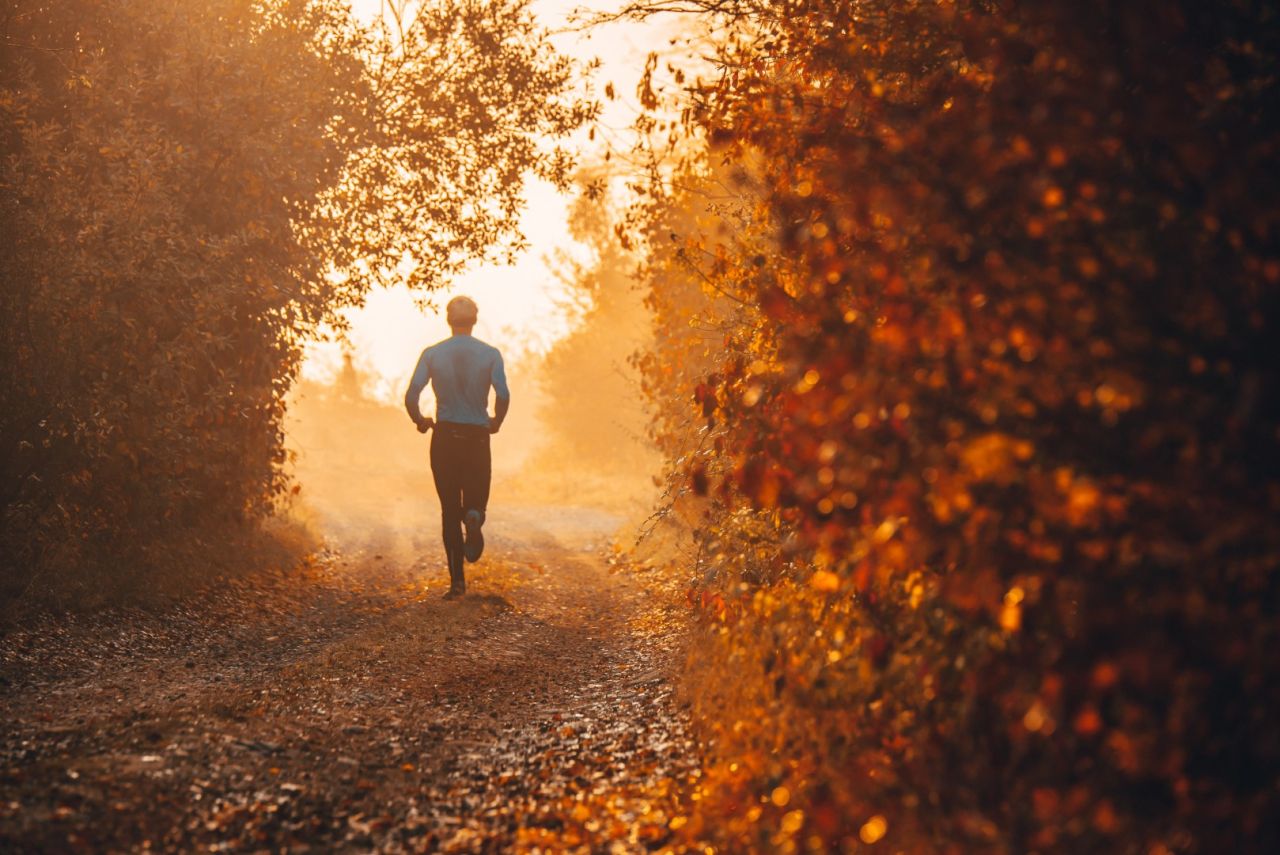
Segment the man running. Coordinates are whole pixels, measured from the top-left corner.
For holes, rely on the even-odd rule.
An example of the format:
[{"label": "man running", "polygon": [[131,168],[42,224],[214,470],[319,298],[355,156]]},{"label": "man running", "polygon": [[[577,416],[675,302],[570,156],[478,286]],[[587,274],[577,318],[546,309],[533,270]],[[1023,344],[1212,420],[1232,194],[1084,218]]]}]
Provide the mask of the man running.
[{"label": "man running", "polygon": [[[490,490],[491,468],[490,434],[497,433],[508,411],[510,400],[501,352],[471,335],[479,311],[473,300],[459,296],[448,302],[446,313],[452,336],[422,351],[405,397],[405,407],[421,434],[435,427],[430,449],[431,467],[442,510],[443,538],[452,584],[444,598],[453,600],[465,594],[464,560],[474,562],[481,556],[484,544],[482,530]],[[434,386],[437,403],[436,420],[421,416],[418,397],[429,382]],[[496,392],[495,416],[488,416],[488,399],[490,387]]]}]

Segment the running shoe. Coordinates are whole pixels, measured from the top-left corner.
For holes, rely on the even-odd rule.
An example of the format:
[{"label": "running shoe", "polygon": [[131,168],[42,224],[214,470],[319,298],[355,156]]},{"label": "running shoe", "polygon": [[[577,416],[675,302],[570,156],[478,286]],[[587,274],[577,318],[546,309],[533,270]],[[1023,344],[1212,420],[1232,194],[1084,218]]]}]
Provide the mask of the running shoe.
[{"label": "running shoe", "polygon": [[481,557],[484,547],[484,539],[481,529],[483,521],[483,513],[475,508],[467,511],[464,517],[465,535],[464,554],[467,561],[473,563]]}]

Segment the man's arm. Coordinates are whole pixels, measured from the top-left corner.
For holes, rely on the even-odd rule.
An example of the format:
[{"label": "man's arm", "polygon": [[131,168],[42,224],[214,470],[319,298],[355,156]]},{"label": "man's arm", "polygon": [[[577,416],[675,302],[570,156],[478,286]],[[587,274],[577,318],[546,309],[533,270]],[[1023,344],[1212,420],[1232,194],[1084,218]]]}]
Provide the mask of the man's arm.
[{"label": "man's arm", "polygon": [[428,384],[430,378],[428,350],[423,351],[417,364],[405,396],[405,407],[410,417],[418,427],[420,431],[425,431],[425,427],[430,425],[430,420],[423,417],[421,413],[419,399],[422,392]]},{"label": "man's arm", "polygon": [[510,401],[510,394],[507,384],[502,356],[497,353],[491,375],[491,383],[495,392],[495,415],[490,421],[490,433],[497,433],[508,412]]}]

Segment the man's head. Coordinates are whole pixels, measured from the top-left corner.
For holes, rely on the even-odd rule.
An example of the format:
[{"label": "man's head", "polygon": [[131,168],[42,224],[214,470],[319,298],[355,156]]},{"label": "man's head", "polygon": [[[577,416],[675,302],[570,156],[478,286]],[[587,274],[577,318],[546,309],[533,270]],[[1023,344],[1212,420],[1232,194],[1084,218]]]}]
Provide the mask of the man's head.
[{"label": "man's head", "polygon": [[464,296],[458,296],[449,301],[446,308],[446,315],[449,326],[456,331],[469,332],[476,322],[478,315],[478,309],[474,301]]}]

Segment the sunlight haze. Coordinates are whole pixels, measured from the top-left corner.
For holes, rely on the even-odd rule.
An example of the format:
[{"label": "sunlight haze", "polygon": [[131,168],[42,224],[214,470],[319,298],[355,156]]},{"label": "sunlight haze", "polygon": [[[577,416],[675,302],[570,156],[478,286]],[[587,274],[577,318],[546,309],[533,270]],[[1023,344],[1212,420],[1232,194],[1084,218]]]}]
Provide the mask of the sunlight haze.
[{"label": "sunlight haze", "polygon": [[[527,205],[520,224],[528,245],[511,266],[495,263],[474,265],[449,288],[429,296],[436,310],[423,311],[416,304],[421,298],[402,285],[371,293],[364,307],[349,314],[351,325],[349,340],[355,365],[367,376],[365,392],[386,403],[398,402],[421,348],[448,335],[441,310],[452,296],[464,294],[476,300],[481,310],[474,334],[507,351],[509,363],[518,372],[523,355],[543,352],[568,331],[573,320],[564,304],[565,288],[555,277],[553,257],[559,252],[581,260],[585,251],[570,236],[566,223],[568,198],[546,182],[531,179],[525,191]],[[628,147],[629,128],[638,108],[632,95],[647,53],[664,48],[672,25],[660,22],[616,22],[584,32],[569,31],[574,11],[604,12],[620,5],[606,0],[583,3],[566,0],[538,0],[532,7],[560,50],[584,64],[599,59],[600,65],[591,76],[591,86],[603,105],[594,143],[583,129],[569,144],[577,146],[579,162],[604,153],[604,140],[611,140],[615,149]],[[343,345],[335,340],[311,343],[301,370],[304,379],[326,382],[334,378],[343,365]],[[384,6],[385,0],[354,0],[352,8],[364,20],[373,20]],[[603,94],[606,83],[612,83],[620,97],[608,101]]]}]

